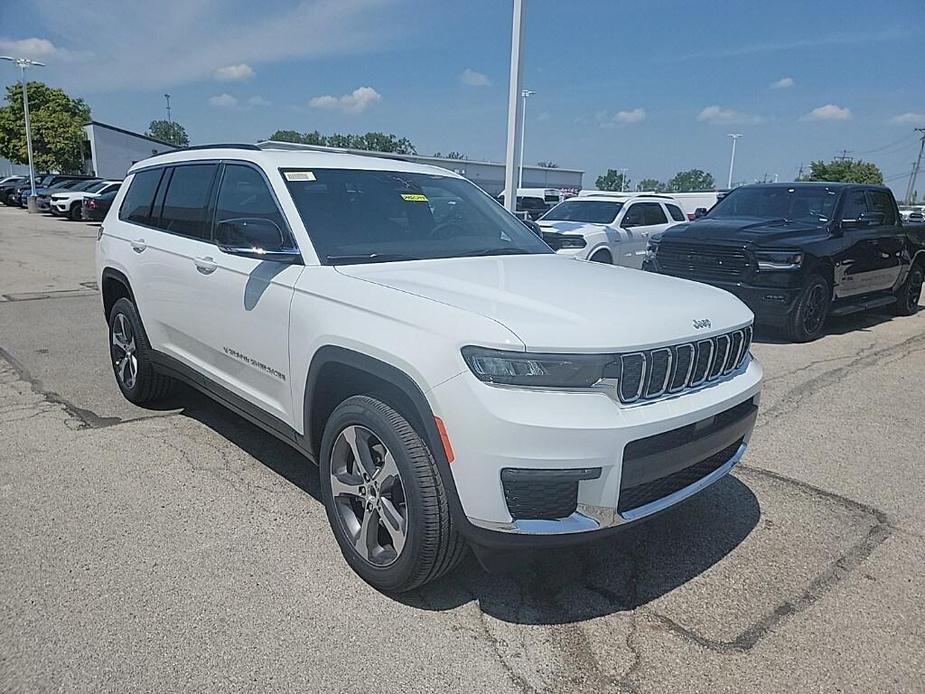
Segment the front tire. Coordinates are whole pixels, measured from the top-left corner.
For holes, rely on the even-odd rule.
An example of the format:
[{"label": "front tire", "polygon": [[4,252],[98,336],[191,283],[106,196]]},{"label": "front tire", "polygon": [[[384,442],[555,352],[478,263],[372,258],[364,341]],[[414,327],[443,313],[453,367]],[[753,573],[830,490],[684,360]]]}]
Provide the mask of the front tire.
[{"label": "front tire", "polygon": [[68,216],[71,221],[81,221],[81,203],[72,204],[69,210]]},{"label": "front tire", "polygon": [[794,342],[808,342],[816,339],[822,334],[831,303],[831,290],[827,281],[819,275],[813,274],[809,278],[802,292],[796,302],[790,316],[787,328],[788,337]]},{"label": "front tire", "polygon": [[361,578],[378,590],[397,593],[411,590],[437,578],[457,564],[463,556],[466,544],[453,527],[445,491],[431,451],[404,416],[386,403],[373,397],[362,395],[348,398],[335,409],[325,427],[322,441],[320,463],[321,490],[330,525],[346,561]]},{"label": "front tire", "polygon": [[594,253],[592,257],[589,260],[592,262],[596,262],[604,264],[613,264],[613,260],[611,255],[607,250],[602,250]]},{"label": "front tire", "polygon": [[117,384],[124,397],[132,403],[140,405],[162,399],[169,394],[173,386],[172,379],[156,371],[151,356],[152,351],[136,308],[128,298],[119,298],[110,310],[109,323],[109,340],[111,360]]},{"label": "front tire", "polygon": [[917,263],[911,267],[906,279],[896,295],[897,302],[894,306],[894,314],[901,316],[909,316],[917,313],[925,279],[925,266],[921,263]]}]

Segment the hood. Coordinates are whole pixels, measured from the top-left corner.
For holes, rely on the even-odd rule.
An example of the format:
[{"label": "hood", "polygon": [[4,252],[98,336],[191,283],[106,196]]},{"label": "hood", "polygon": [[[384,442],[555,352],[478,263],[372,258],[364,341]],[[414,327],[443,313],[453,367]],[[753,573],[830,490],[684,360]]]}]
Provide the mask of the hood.
[{"label": "hood", "polygon": [[[736,329],[752,321],[751,311],[730,293],[702,284],[616,266],[603,265],[552,254],[475,258],[458,258],[343,266],[336,267],[340,273],[491,318],[515,333],[530,351],[615,352],[670,344]],[[712,324],[709,330],[695,330],[692,323],[706,319]]]},{"label": "hood", "polygon": [[753,244],[759,246],[768,246],[798,244],[828,237],[828,232],[825,225],[800,222],[774,223],[768,224],[766,220],[748,218],[726,219],[712,219],[705,217],[693,222],[678,224],[659,235],[662,240],[685,240],[715,242],[726,242],[740,244]]},{"label": "hood", "polygon": [[609,227],[605,224],[585,222],[544,220],[540,219],[536,223],[546,232],[572,234],[577,234],[582,235],[608,229]]}]

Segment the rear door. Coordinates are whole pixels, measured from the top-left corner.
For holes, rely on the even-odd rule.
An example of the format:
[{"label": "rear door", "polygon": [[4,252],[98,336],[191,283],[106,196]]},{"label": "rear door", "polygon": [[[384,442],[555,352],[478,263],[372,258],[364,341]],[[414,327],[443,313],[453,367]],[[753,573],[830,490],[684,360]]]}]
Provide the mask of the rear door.
[{"label": "rear door", "polygon": [[871,212],[882,217],[879,223],[870,228],[871,240],[875,244],[876,260],[870,280],[872,291],[892,290],[899,279],[902,268],[902,253],[905,246],[905,238],[901,228],[898,224],[897,211],[892,194],[884,190],[870,189],[866,192]]},{"label": "rear door", "polygon": [[877,290],[883,281],[883,260],[880,256],[880,238],[883,233],[881,226],[869,226],[863,221],[871,212],[870,198],[864,188],[854,188],[845,192],[841,208],[842,239],[843,246],[833,259],[835,263],[835,298],[854,298]]},{"label": "rear door", "polygon": [[626,233],[620,244],[619,252],[620,258],[617,264],[635,268],[641,268],[649,238],[654,234],[661,232],[668,228],[669,224],[667,215],[659,203],[655,202],[634,202],[629,204],[619,225]]}]

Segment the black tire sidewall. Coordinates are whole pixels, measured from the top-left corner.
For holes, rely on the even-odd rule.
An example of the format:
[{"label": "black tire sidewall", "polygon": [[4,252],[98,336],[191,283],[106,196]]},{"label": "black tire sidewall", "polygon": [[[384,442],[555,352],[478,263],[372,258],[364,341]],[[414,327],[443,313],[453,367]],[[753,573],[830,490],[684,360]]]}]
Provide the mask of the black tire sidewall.
[{"label": "black tire sidewall", "polygon": [[[823,277],[814,274],[810,276],[798,300],[796,308],[792,316],[790,328],[790,336],[794,341],[805,342],[815,340],[823,334],[831,303],[831,290],[828,282]],[[826,292],[827,299],[824,309],[823,316],[818,329],[811,333],[806,331],[804,327],[804,317],[809,297],[814,288],[821,284]]]},{"label": "black tire sidewall", "polygon": [[[147,342],[140,319],[134,305],[129,299],[120,298],[113,306],[110,312],[108,330],[110,360],[117,385],[125,398],[132,402],[142,401],[143,379],[150,376],[151,370],[147,353]],[[135,356],[138,362],[138,367],[134,385],[131,389],[124,385],[115,370],[112,340],[113,328],[116,316],[122,314],[130,323],[133,331],[136,344]]]},{"label": "black tire sidewall", "polygon": [[[613,264],[613,260],[612,256],[608,251],[604,250],[597,250],[589,259],[590,262],[595,262],[601,264]],[[602,258],[604,259],[597,259]]]},{"label": "black tire sidewall", "polygon": [[925,270],[921,264],[915,264],[910,269],[908,276],[901,289],[898,296],[898,312],[902,315],[908,316],[917,313],[919,304],[921,300],[921,296],[917,298],[914,305],[910,305],[913,280],[916,273],[921,277],[925,274]]},{"label": "black tire sidewall", "polygon": [[[356,396],[347,399],[336,408],[326,424],[322,440],[319,468],[321,492],[331,529],[347,562],[359,576],[376,588],[385,591],[399,590],[416,572],[417,559],[423,539],[423,514],[424,502],[415,470],[409,459],[410,451],[383,413],[369,406],[370,401],[389,406],[374,399],[363,396]],[[408,517],[406,543],[397,560],[389,566],[381,567],[370,564],[357,553],[336,509],[330,485],[331,455],[334,443],[341,432],[349,425],[360,425],[372,431],[385,445],[392,454],[398,468],[406,500]],[[425,443],[418,438],[419,444],[431,455]]]}]

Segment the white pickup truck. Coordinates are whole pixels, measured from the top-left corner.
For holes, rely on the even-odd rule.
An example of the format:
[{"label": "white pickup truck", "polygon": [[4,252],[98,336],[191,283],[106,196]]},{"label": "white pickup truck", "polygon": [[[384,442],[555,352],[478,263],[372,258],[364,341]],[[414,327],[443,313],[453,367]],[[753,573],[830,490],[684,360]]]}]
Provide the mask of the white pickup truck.
[{"label": "white pickup truck", "polygon": [[589,192],[561,202],[537,220],[547,244],[560,254],[603,263],[640,269],[642,265],[650,237],[667,229],[674,224],[685,222],[687,218],[677,203],[671,197],[652,194]]}]

